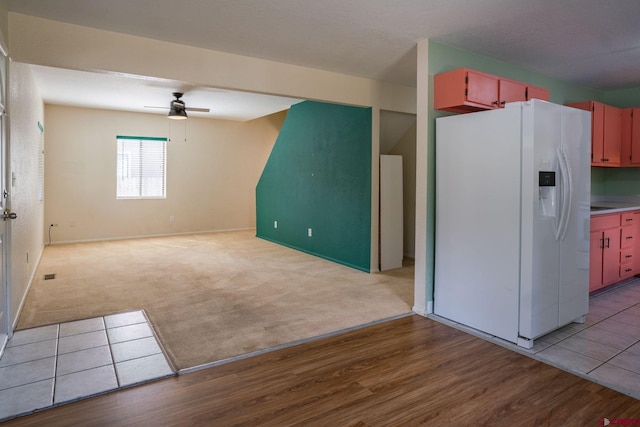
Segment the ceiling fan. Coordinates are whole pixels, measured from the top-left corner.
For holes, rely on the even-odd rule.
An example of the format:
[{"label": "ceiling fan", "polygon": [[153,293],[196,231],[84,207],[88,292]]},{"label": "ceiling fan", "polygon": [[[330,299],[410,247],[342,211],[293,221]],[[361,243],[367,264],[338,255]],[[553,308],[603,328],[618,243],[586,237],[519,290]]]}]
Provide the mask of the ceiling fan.
[{"label": "ceiling fan", "polygon": [[176,98],[171,101],[169,107],[163,107],[145,106],[145,108],[156,108],[169,109],[168,118],[173,119],[187,119],[187,111],[202,112],[208,112],[211,110],[208,108],[204,108],[186,107],[185,102],[179,98],[183,97],[183,93],[179,92],[174,92],[172,95]]}]

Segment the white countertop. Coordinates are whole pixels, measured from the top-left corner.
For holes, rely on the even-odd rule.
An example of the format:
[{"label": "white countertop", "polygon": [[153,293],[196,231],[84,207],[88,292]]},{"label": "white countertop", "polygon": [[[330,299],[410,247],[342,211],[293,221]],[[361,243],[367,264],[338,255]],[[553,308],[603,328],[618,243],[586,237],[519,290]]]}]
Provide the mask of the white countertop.
[{"label": "white countertop", "polygon": [[591,204],[591,216],[598,215],[616,213],[627,211],[636,210],[640,210],[640,201],[636,200],[601,200],[594,200],[592,197]]}]

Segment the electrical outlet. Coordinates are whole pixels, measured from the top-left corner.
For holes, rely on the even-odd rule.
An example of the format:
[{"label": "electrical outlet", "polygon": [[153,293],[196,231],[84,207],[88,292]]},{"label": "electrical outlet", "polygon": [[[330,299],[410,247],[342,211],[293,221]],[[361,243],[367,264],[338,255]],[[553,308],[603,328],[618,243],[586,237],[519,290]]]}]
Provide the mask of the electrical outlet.
[{"label": "electrical outlet", "polygon": [[274,228],[277,229],[278,227],[278,221],[274,221]]},{"label": "electrical outlet", "polygon": [[310,228],[308,228],[308,237],[312,237],[312,229]]},{"label": "electrical outlet", "polygon": [[175,216],[171,215],[169,218],[169,221],[172,223],[176,222],[175,221]]}]

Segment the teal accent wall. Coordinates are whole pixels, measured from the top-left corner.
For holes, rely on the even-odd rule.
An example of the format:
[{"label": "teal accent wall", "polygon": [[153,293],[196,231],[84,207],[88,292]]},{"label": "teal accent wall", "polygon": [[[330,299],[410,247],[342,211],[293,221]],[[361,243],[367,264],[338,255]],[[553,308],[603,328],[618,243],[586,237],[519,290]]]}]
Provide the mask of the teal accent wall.
[{"label": "teal accent wall", "polygon": [[[364,271],[370,272],[371,234],[371,176],[372,112],[371,108],[352,107],[311,101],[306,101],[292,106],[288,113],[256,189],[256,233],[259,237]],[[308,236],[308,228],[312,228],[312,237]]]},{"label": "teal accent wall", "polygon": [[[501,61],[460,49],[429,41],[429,86],[433,88],[433,75],[458,68],[468,68],[492,74],[546,88],[550,90],[550,101],[561,104],[590,100],[610,103],[614,105],[624,102],[640,106],[640,102],[634,104],[624,91],[614,94],[581,86],[572,85]],[[427,301],[433,300],[433,291],[435,228],[435,118],[452,114],[433,109],[433,90],[429,97],[428,171],[427,206],[427,254],[426,267]],[[622,169],[598,170],[602,168],[592,168],[592,193],[618,191],[636,191],[640,195],[640,167],[633,171]],[[640,95],[640,89],[634,93]],[[613,97],[618,102],[612,102]]]}]

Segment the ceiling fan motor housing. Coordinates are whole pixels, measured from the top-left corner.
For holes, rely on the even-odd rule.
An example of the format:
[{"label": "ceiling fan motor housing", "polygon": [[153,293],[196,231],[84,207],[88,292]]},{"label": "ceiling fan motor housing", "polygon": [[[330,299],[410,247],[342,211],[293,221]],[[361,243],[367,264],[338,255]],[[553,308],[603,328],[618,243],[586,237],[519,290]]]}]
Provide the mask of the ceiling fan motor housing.
[{"label": "ceiling fan motor housing", "polygon": [[174,92],[173,95],[176,99],[172,101],[170,106],[171,108],[180,109],[185,109],[185,102],[180,99],[183,95],[184,94],[178,92]]},{"label": "ceiling fan motor housing", "polygon": [[173,95],[176,99],[171,102],[168,117],[172,119],[185,119],[188,117],[186,112],[185,103],[180,98],[183,94],[178,92],[174,92]]}]

